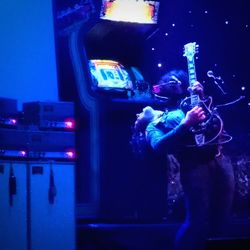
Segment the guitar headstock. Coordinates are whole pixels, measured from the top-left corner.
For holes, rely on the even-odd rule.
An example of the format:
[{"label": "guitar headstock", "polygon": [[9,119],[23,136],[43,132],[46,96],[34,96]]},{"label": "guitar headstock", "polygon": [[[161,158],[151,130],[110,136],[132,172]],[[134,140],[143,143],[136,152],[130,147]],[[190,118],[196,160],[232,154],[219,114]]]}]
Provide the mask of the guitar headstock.
[{"label": "guitar headstock", "polygon": [[184,45],[184,52],[183,56],[187,57],[188,59],[192,59],[196,53],[198,53],[199,44],[198,46],[196,43],[197,42],[190,42],[192,43],[188,43]]}]

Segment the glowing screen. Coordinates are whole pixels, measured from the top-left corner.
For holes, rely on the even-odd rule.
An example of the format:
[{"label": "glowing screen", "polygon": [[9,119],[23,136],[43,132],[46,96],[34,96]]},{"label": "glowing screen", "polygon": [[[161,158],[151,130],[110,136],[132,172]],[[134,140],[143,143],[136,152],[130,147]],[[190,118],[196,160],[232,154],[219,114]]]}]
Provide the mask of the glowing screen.
[{"label": "glowing screen", "polygon": [[94,86],[99,88],[114,89],[132,89],[133,85],[129,75],[124,66],[120,63],[116,61],[110,60],[95,60],[93,59],[89,61],[90,71],[94,81]]},{"label": "glowing screen", "polygon": [[154,1],[134,0],[103,0],[102,9],[101,8],[100,18],[115,21],[134,22],[138,23],[151,24],[156,24],[157,22],[159,6],[159,2]]}]

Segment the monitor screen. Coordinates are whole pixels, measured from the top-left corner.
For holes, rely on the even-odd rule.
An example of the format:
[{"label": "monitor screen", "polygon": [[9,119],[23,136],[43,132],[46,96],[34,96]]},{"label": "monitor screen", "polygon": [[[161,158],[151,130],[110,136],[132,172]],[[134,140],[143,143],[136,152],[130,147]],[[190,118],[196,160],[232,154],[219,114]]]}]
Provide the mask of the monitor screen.
[{"label": "monitor screen", "polygon": [[96,89],[114,90],[115,89],[121,90],[122,89],[126,90],[134,88],[128,72],[124,66],[119,62],[118,61],[110,60],[91,59],[90,61],[89,59],[89,65],[90,71],[93,81],[93,88]]},{"label": "monitor screen", "polygon": [[103,0],[100,16],[101,19],[104,19],[114,21],[132,22],[146,24],[157,24],[159,6],[159,2],[155,1],[137,0]]}]

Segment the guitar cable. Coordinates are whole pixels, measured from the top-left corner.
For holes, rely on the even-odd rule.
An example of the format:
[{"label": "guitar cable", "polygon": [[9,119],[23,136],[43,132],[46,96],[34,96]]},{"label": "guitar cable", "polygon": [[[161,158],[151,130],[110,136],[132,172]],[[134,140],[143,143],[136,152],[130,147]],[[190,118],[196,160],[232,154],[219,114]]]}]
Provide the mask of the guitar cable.
[{"label": "guitar cable", "polygon": [[236,103],[245,98],[245,96],[241,96],[235,100],[224,104],[218,105],[216,105],[216,109],[218,107],[223,107],[231,105]]}]

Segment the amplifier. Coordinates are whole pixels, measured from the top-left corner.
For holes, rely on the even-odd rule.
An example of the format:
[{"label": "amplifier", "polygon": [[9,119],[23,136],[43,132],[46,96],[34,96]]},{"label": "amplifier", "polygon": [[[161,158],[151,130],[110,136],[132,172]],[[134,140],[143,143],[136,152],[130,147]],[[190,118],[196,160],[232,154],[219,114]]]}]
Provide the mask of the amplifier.
[{"label": "amplifier", "polygon": [[40,151],[62,151],[62,152],[66,150],[75,148],[75,132],[55,131],[45,131],[26,129],[14,129],[0,128],[0,150],[17,150]]},{"label": "amplifier", "polygon": [[62,160],[71,160],[69,161],[75,160],[76,156],[75,151],[71,149],[66,151],[52,151],[38,150],[34,151],[16,150],[8,150],[0,149],[0,157],[3,159],[16,159],[20,160],[33,159],[43,159]]},{"label": "amplifier", "polygon": [[17,121],[19,121],[15,118],[4,118],[0,117],[0,127],[13,128],[17,127]]},{"label": "amplifier", "polygon": [[23,120],[24,124],[34,125],[38,125],[41,129],[57,129],[55,130],[74,129],[74,102],[27,102],[23,104]]}]

